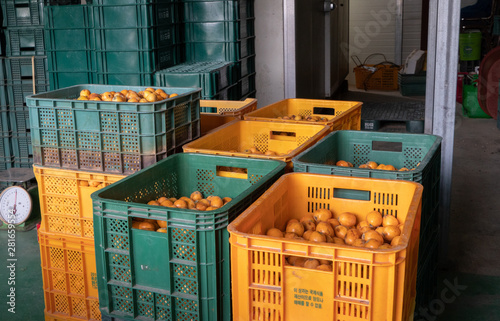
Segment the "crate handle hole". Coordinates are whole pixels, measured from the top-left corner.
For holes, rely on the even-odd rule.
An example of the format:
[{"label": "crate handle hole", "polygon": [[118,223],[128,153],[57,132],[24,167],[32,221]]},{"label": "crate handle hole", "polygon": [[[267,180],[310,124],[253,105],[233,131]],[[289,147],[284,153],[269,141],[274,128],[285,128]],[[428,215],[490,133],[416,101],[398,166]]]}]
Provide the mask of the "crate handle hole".
[{"label": "crate handle hole", "polygon": [[270,139],[272,140],[289,141],[296,141],[296,134],[295,132],[281,131],[271,131],[270,135]]},{"label": "crate handle hole", "polygon": [[335,108],[317,107],[313,107],[313,114],[330,115],[336,116],[335,115]]},{"label": "crate handle hole", "polygon": [[361,190],[349,189],[338,188],[334,188],[333,195],[334,198],[349,199],[353,200],[370,201],[371,197],[371,195],[370,191]]},{"label": "crate handle hole", "polygon": [[220,177],[227,177],[232,178],[243,179],[247,180],[248,178],[248,172],[247,168],[234,167],[228,166],[216,166],[216,175]]},{"label": "crate handle hole", "polygon": [[402,147],[402,142],[397,142],[377,141],[372,141],[372,150],[393,152],[397,152],[401,153],[403,148]]}]

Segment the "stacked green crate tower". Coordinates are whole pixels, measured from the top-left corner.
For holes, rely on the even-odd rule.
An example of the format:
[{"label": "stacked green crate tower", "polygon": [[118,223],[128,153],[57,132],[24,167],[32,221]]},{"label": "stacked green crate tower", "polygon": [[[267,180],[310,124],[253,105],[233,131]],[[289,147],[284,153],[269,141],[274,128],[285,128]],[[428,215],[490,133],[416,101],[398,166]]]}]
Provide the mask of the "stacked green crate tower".
[{"label": "stacked green crate tower", "polygon": [[[182,64],[158,72],[156,78],[156,85],[163,85],[173,84],[177,81],[185,82],[197,75],[199,76],[199,82],[193,84],[202,88],[202,95],[203,99],[237,100],[255,96],[255,41],[253,0],[215,1],[194,1],[186,0],[183,4],[183,17],[184,37],[186,49],[186,62]],[[220,68],[216,63],[226,62],[229,68],[227,76],[219,77],[221,73]],[[229,80],[224,87],[217,79]],[[211,83],[207,87],[207,79],[211,79]],[[210,63],[214,63],[213,68],[210,69]]]},{"label": "stacked green crate tower", "polygon": [[[25,104],[25,97],[33,93],[46,92],[49,88],[47,70],[47,60],[45,54],[43,16],[43,0],[0,0],[2,19],[0,59],[0,111],[2,119],[2,125],[1,134],[3,142],[2,155],[0,155],[0,171],[12,167],[31,167],[33,162],[30,135],[30,127],[27,108]],[[8,135],[9,139],[5,139]]]}]

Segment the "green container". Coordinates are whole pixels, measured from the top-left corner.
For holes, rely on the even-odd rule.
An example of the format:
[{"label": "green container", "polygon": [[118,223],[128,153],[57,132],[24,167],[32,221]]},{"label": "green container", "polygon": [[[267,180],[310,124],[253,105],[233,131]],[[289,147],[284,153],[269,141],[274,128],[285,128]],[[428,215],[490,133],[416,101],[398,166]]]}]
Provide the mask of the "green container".
[{"label": "green container", "polygon": [[398,73],[398,81],[399,89],[400,93],[404,96],[424,96],[426,91],[426,71],[418,74],[404,74]]},{"label": "green container", "polygon": [[500,35],[500,15],[496,15],[495,17],[494,15],[494,23],[493,28],[492,35]]},{"label": "green container", "polygon": [[[250,205],[284,173],[285,162],[187,153],[173,155],[154,165],[92,194],[94,214],[94,228],[100,309],[104,316],[130,320],[136,319],[167,320],[231,320],[230,248],[226,226]],[[178,198],[185,195],[189,196],[196,189],[205,195],[215,195],[231,197],[231,201],[219,209],[207,212],[147,205],[148,201],[164,196]],[[133,218],[144,218],[167,221],[168,234],[131,228]]]},{"label": "green container", "polygon": [[210,96],[203,96],[202,99],[205,100],[240,100],[240,92],[238,84],[234,84],[232,85],[227,87],[220,90],[215,94]]},{"label": "green container", "polygon": [[482,36],[481,32],[469,32],[467,33],[461,33],[459,36],[459,54],[460,60],[465,61],[480,60],[481,56],[481,44]]},{"label": "green container", "polygon": [[474,85],[463,85],[463,95],[462,108],[462,112],[465,117],[472,118],[492,118],[482,110],[479,104],[477,93],[477,87]]},{"label": "green container", "polygon": [[49,71],[49,78],[50,90],[55,90],[72,86],[89,83],[89,84],[94,82],[95,73],[91,71]]},{"label": "green container", "polygon": [[11,146],[13,154],[15,159],[22,158],[24,159],[28,158],[33,157],[33,151],[31,141],[31,136],[29,132],[27,133],[13,133],[11,140]]},{"label": "green container", "polygon": [[173,67],[157,71],[155,75],[156,81],[156,86],[167,87],[199,87],[202,89],[201,94],[204,97],[216,95],[218,92],[234,83],[237,77],[230,74],[236,70],[232,67],[235,63],[218,61],[204,61],[200,62],[188,62],[180,64]]},{"label": "green container", "polygon": [[256,74],[254,73],[240,79],[238,83],[240,92],[238,99],[249,94],[250,93],[256,90]]},{"label": "green container", "polygon": [[176,93],[178,96],[153,103],[125,103],[76,100],[81,90],[88,89],[92,93],[101,93],[126,89],[138,92],[146,88],[133,86],[78,85],[41,94],[31,95],[26,100],[29,111],[34,159],[36,164],[49,167],[103,172],[111,174],[130,174],[148,166],[178,151],[183,144],[200,137],[200,119],[199,110],[200,88],[161,88],[168,94]]},{"label": "green container", "polygon": [[[420,229],[420,241],[421,245],[437,243],[439,239],[436,229],[439,225],[438,217],[440,188],[441,149],[441,137],[433,135],[339,130],[331,133],[304,152],[293,158],[294,171],[344,176],[414,181],[423,185],[421,224]],[[369,161],[374,161],[380,164],[390,164],[398,169],[404,167],[414,170],[406,171],[393,171],[356,168]],[[419,251],[419,261],[416,274],[421,273],[428,254],[424,251]],[[344,160],[352,163],[354,167],[342,167],[333,165],[340,160]],[[429,297],[428,293],[417,293],[417,300],[424,301]],[[427,283],[427,288],[436,288],[436,283],[431,284]],[[430,282],[424,279],[416,282]],[[437,260],[431,268],[436,266]]]},{"label": "green container", "polygon": [[5,156],[7,157],[0,156],[0,171],[6,170],[13,167],[14,165],[14,157],[12,156]]},{"label": "green container", "polygon": [[255,36],[254,27],[254,19],[243,19],[245,20],[206,22],[188,22],[184,23],[185,33],[185,42],[209,42],[232,41],[237,41],[237,40],[250,37]]},{"label": "green container", "polygon": [[33,166],[34,160],[33,162],[33,157],[26,157],[22,158],[14,158],[13,165],[13,167],[18,168],[32,168]]},{"label": "green container", "polygon": [[45,55],[44,32],[43,25],[38,27],[27,27],[9,28],[4,30],[5,40],[5,52],[6,56],[38,56]]},{"label": "green container", "polygon": [[9,112],[10,128],[15,136],[19,133],[25,133],[30,130],[29,113],[28,108],[25,106],[20,107],[16,107],[10,106],[9,108]]},{"label": "green container", "polygon": [[3,20],[2,27],[23,27],[38,26],[43,25],[43,1],[37,0],[1,0],[0,3],[2,11],[0,15],[1,17],[3,13]]},{"label": "green container", "polygon": [[93,83],[96,84],[109,85],[132,86],[148,86],[146,87],[154,86],[155,81],[154,76],[155,72],[143,73],[107,73],[97,72],[92,75]]},{"label": "green container", "polygon": [[255,55],[252,55],[239,60],[235,66],[236,70],[236,74],[239,76],[237,78],[239,79],[248,75],[256,72],[255,61]]},{"label": "green container", "polygon": [[9,107],[20,107],[25,106],[25,101],[27,96],[32,95],[34,91],[38,93],[43,93],[49,90],[49,84],[36,84],[34,89],[31,79],[24,79],[21,84],[12,84],[8,83],[6,84],[7,98],[8,103]]},{"label": "green container", "polygon": [[209,60],[232,61],[236,61],[255,54],[255,36],[237,41],[219,42],[190,42],[185,44],[186,48],[186,61],[205,61]]},{"label": "green container", "polygon": [[[48,82],[47,65],[47,56],[23,57],[18,57],[0,58],[3,60],[5,68],[5,74],[3,75],[0,69],[0,78],[5,78],[7,83],[14,84],[31,83],[33,79],[38,84],[45,84]],[[35,74],[33,74],[33,66],[34,68]]]},{"label": "green container", "polygon": [[237,1],[184,1],[184,22],[207,22],[224,21],[245,19],[254,17],[253,0],[241,0]]}]

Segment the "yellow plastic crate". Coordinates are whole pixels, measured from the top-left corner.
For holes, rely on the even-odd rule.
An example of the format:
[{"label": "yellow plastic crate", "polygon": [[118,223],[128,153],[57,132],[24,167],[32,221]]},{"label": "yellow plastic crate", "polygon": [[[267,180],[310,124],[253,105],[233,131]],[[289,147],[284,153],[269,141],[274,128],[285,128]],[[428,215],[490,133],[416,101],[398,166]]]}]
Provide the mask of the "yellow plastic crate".
[{"label": "yellow plastic crate", "polygon": [[104,187],[125,177],[124,175],[112,175],[100,173],[50,168],[33,165],[33,167],[38,186],[40,205],[41,219],[41,225],[46,232],[50,233],[80,237],[93,240],[94,235],[92,202],[90,195],[94,192]]},{"label": "yellow plastic crate", "polygon": [[[292,158],[315,143],[320,139],[330,132],[330,127],[325,125],[315,124],[272,123],[264,121],[249,121],[244,120],[228,123],[202,137],[183,146],[184,152],[244,157],[270,159],[283,161],[287,163],[286,171],[291,171],[293,165]],[[245,153],[244,151],[249,149],[254,147],[261,152],[274,151],[280,155],[275,156],[270,156]]]},{"label": "yellow plastic crate", "polygon": [[253,111],[257,108],[257,99],[248,98],[243,101],[210,100],[200,100],[200,107],[201,111],[200,115],[201,131],[201,137],[214,129],[237,119],[243,119],[244,114]]},{"label": "yellow plastic crate", "polygon": [[285,99],[243,115],[245,120],[264,120],[266,121],[310,124],[312,121],[302,120],[286,120],[278,118],[279,117],[294,115],[305,118],[309,116],[315,116],[327,118],[327,121],[322,121],[317,123],[329,125],[332,130],[360,130],[362,102],[327,100],[305,99]]},{"label": "yellow plastic crate", "polygon": [[[360,178],[302,173],[290,173],[283,176],[227,227],[230,234],[233,313],[234,320],[341,320],[345,321],[372,320],[407,321],[412,313],[412,305],[415,300],[422,188],[420,184],[407,181]],[[266,231],[273,226],[283,230],[287,221],[292,218],[298,219],[320,208],[329,208],[337,218],[340,213],[350,211],[362,220],[368,212],[374,210],[395,216],[404,223],[400,244],[390,249],[375,250],[328,243],[320,243],[265,236]],[[285,256],[298,256],[332,261],[333,272],[285,265]]]},{"label": "yellow plastic crate", "polygon": [[45,320],[101,320],[101,314],[99,308],[96,267],[94,243],[92,240],[67,236],[61,236],[45,232],[42,226],[38,232],[45,304]]}]

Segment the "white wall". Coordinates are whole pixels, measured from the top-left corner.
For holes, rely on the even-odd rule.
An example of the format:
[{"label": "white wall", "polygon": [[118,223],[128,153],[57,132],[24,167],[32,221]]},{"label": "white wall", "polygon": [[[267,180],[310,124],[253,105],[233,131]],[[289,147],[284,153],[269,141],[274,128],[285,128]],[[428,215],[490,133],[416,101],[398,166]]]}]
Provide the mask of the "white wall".
[{"label": "white wall", "polygon": [[[362,62],[371,54],[376,53],[380,53],[384,54],[388,61],[394,62],[395,41],[396,5],[395,0],[373,0],[369,1],[359,0],[350,0],[350,55],[357,55]],[[403,61],[413,49],[420,49],[420,43],[421,10],[422,0],[404,0],[403,37]],[[351,58],[350,63],[350,72],[348,78],[349,84],[354,84],[355,80],[353,69],[356,65]],[[384,58],[380,56],[376,56],[366,62],[369,63],[380,63]]]}]

